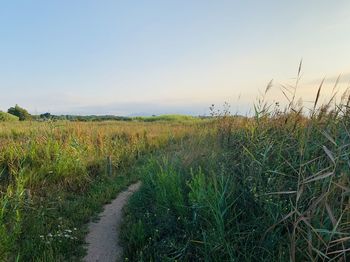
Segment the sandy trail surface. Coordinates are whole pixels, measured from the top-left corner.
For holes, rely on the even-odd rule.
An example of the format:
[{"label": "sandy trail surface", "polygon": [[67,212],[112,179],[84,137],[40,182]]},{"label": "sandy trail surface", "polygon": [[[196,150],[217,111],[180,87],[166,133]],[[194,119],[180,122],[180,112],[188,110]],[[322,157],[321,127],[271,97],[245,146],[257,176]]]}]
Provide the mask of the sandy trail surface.
[{"label": "sandy trail surface", "polygon": [[113,262],[121,260],[122,252],[122,247],[118,244],[119,234],[119,227],[122,220],[122,209],[127,202],[130,196],[139,189],[141,183],[139,182],[129,186],[128,189],[120,193],[111,203],[104,206],[104,211],[99,215],[100,219],[96,223],[92,221],[89,225],[89,232],[85,240],[88,244],[88,252],[83,261],[88,262]]}]

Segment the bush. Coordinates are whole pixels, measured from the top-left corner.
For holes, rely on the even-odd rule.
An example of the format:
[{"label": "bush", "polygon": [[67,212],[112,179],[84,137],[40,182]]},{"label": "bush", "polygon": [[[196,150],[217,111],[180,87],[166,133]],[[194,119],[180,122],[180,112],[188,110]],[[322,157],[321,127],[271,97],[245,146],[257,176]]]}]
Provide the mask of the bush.
[{"label": "bush", "polygon": [[15,107],[12,107],[8,109],[8,113],[10,114],[18,117],[20,121],[29,120],[31,119],[31,116],[26,109],[19,107],[21,106],[16,105]]}]

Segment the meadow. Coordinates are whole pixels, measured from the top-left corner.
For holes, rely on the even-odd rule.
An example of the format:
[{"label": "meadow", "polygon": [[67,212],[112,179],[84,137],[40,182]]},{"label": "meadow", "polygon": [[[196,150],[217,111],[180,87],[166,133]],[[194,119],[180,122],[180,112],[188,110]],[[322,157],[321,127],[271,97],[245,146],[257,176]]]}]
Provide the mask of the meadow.
[{"label": "meadow", "polygon": [[228,110],[214,111],[210,119],[201,120],[192,118],[178,119],[178,116],[162,117],[156,120],[138,119],[131,121],[82,122],[56,121],[41,122],[29,121],[0,122],[0,254],[4,261],[79,261],[82,257],[86,223],[100,211],[102,206],[128,185],[139,180],[143,181],[140,190],[133,195],[125,209],[121,230],[125,261],[347,261],[350,257],[350,101],[347,95],[338,104],[331,100],[327,104],[318,106],[319,91],[313,106],[308,112],[292,99],[286,108],[280,109],[279,105],[269,106],[262,97],[255,106],[255,114],[251,117],[231,116]]},{"label": "meadow", "polygon": [[75,261],[84,255],[83,243],[86,232],[86,223],[99,211],[104,204],[114,197],[121,190],[131,183],[139,179],[138,175],[132,171],[134,164],[142,161],[147,155],[191,132],[192,128],[190,124],[169,122],[170,123],[118,122],[77,122],[59,121],[55,122],[15,121],[7,122],[0,122],[0,253],[1,261]]}]

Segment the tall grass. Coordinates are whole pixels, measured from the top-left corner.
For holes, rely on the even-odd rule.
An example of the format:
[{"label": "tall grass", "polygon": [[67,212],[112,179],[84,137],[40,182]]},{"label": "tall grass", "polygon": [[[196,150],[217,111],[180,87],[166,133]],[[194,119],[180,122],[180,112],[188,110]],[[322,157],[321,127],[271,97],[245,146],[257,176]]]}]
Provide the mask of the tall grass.
[{"label": "tall grass", "polygon": [[[144,186],[132,199],[126,211],[126,225],[124,229],[125,257],[133,261],[165,261],[170,260],[193,261],[345,261],[350,258],[350,166],[349,99],[345,95],[340,103],[334,103],[333,98],[326,105],[318,105],[323,83],[319,86],[313,106],[309,110],[296,103],[295,90],[297,83],[290,93],[288,106],[284,110],[267,105],[264,96],[255,104],[255,117],[231,117],[227,111],[217,115],[215,124],[207,126],[209,130],[201,132],[201,137],[194,135],[172,151],[163,153],[145,167]],[[265,93],[271,88],[269,83]]]},{"label": "tall grass", "polygon": [[60,261],[65,260],[76,261],[83,253],[84,224],[100,209],[103,204],[114,196],[121,189],[138,178],[131,170],[135,161],[141,161],[145,156],[183,136],[192,129],[192,124],[164,123],[133,123],[113,122],[91,123],[69,122],[58,121],[45,123],[31,122],[4,122],[0,124],[0,261]]},{"label": "tall grass", "polygon": [[122,233],[126,259],[133,261],[344,261],[350,258],[350,100],[346,93],[340,102],[335,104],[336,84],[329,102],[323,105],[319,103],[324,81],[319,85],[314,102],[309,109],[297,102],[296,93],[300,77],[300,65],[295,86],[282,89],[288,101],[286,108],[268,105],[265,98],[272,86],[271,81],[255,105],[253,117],[231,116],[227,107],[221,112],[213,111],[213,121],[176,121],[119,123],[113,122],[89,123],[55,122],[51,123],[23,122],[0,123],[0,256],[6,261],[76,261],[81,257],[85,223],[110,199],[126,185],[138,179],[143,179],[143,186],[132,198],[126,210]]},{"label": "tall grass", "polygon": [[19,118],[18,117],[5,112],[0,111],[0,122],[7,121],[19,121]]}]

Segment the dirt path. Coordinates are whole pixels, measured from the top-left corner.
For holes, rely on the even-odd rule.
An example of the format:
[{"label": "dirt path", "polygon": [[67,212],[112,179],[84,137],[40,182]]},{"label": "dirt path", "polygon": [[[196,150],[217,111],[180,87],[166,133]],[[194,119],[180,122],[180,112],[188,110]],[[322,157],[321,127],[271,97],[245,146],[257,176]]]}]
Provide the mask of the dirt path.
[{"label": "dirt path", "polygon": [[128,198],[140,187],[140,182],[133,184],[126,190],[122,192],[109,204],[104,206],[104,210],[100,215],[100,219],[98,222],[89,224],[89,233],[85,239],[88,244],[88,252],[83,261],[90,262],[114,262],[120,259],[122,254],[122,249],[118,242],[119,235],[118,228],[121,222],[122,216],[122,210],[123,206],[127,203]]}]

